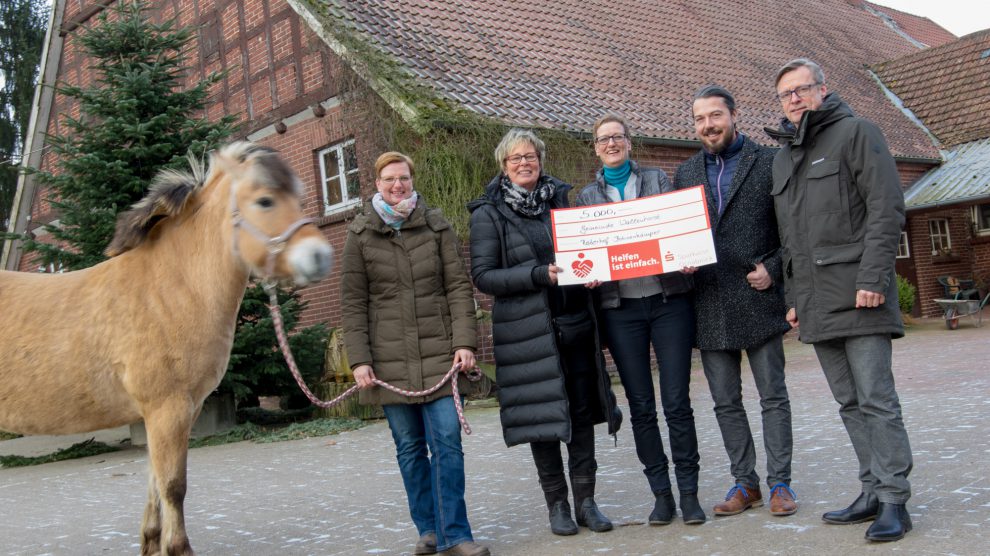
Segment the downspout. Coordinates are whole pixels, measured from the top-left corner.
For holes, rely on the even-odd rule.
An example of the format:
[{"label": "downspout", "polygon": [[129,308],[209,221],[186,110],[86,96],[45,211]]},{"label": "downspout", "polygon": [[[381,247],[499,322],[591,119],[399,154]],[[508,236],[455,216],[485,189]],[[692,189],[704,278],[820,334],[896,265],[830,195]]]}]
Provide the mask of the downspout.
[{"label": "downspout", "polygon": [[[32,105],[32,110],[20,165],[22,169],[40,167],[45,143],[45,134],[53,105],[55,92],[54,88],[60,62],[64,40],[59,31],[61,27],[65,8],[65,0],[56,0],[53,4],[46,34],[45,47],[40,64],[42,68]],[[22,174],[18,178],[8,229],[8,233],[23,233],[28,229],[36,187],[33,176]],[[8,240],[3,243],[3,248],[0,254],[0,269],[18,270],[22,254],[19,240]]]}]

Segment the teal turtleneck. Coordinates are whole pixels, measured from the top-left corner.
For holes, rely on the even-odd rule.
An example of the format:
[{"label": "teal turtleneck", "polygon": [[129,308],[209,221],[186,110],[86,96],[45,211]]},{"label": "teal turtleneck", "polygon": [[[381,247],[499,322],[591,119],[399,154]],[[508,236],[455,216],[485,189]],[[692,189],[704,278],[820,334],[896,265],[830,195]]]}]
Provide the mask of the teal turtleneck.
[{"label": "teal turtleneck", "polygon": [[624,201],[625,187],[631,172],[631,166],[630,162],[627,158],[623,164],[617,167],[613,168],[607,166],[603,166],[603,176],[606,183],[618,190],[620,198]]}]

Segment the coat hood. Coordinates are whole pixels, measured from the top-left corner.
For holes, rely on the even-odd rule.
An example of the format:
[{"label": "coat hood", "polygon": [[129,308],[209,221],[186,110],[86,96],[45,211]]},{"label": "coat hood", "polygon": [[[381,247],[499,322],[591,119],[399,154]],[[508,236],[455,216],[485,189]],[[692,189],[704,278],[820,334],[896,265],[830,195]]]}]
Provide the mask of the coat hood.
[{"label": "coat hood", "polygon": [[802,114],[802,118],[797,127],[785,117],[781,117],[780,129],[765,127],[764,131],[772,138],[782,144],[800,145],[815,134],[819,130],[841,119],[855,116],[853,110],[835,93],[829,93],[825,97],[821,106],[816,110],[810,110]]},{"label": "coat hood", "polygon": [[[384,235],[395,235],[396,230],[387,225],[373,207],[371,199],[364,202],[362,213],[356,216],[348,226],[349,230],[359,234],[364,228]],[[424,198],[420,196],[415,209],[403,223],[400,230],[407,230],[428,224],[428,213],[430,209]]]}]

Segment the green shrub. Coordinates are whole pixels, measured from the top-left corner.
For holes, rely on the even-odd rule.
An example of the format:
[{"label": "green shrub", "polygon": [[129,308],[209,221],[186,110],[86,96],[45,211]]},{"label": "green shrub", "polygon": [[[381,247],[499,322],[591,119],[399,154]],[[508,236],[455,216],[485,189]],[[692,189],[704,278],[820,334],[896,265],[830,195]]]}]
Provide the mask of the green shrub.
[{"label": "green shrub", "polygon": [[898,301],[901,312],[905,314],[911,314],[915,303],[916,287],[903,277],[899,275],[896,276],[898,289]]}]

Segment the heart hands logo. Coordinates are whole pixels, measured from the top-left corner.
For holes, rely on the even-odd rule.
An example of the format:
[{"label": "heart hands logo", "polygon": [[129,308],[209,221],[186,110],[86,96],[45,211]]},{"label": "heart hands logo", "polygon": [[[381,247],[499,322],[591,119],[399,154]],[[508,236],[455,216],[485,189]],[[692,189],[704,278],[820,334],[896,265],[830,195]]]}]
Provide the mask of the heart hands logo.
[{"label": "heart hands logo", "polygon": [[573,261],[571,266],[576,276],[580,278],[583,278],[589,275],[594,266],[594,264],[589,260],[584,259],[584,254],[579,252],[578,256],[579,260]]}]

